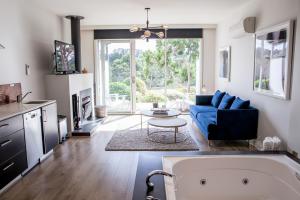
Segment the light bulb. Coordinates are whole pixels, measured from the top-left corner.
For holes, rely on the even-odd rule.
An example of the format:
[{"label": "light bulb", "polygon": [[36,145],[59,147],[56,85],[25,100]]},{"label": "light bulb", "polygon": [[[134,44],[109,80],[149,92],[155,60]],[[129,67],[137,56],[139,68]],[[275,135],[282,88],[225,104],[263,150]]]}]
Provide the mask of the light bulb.
[{"label": "light bulb", "polygon": [[164,39],[164,33],[163,32],[160,32],[156,33],[157,36],[162,39],[163,37]]},{"label": "light bulb", "polygon": [[137,32],[139,29],[139,27],[135,25],[134,25],[130,28],[130,32]]},{"label": "light bulb", "polygon": [[145,30],[144,35],[146,38],[150,37],[151,36],[151,32],[149,30]]}]

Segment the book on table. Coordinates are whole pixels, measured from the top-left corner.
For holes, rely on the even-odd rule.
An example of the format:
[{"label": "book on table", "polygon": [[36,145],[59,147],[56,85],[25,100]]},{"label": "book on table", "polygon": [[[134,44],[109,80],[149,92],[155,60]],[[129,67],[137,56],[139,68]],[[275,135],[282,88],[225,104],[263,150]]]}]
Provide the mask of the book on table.
[{"label": "book on table", "polygon": [[154,109],[153,114],[160,115],[167,115],[168,114],[168,110],[155,110]]}]

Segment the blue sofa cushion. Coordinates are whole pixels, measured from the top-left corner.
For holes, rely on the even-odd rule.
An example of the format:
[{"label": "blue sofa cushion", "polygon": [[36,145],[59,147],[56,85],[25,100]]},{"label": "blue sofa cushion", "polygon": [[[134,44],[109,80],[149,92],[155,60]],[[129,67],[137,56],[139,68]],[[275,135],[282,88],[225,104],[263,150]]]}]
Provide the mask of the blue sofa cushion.
[{"label": "blue sofa cushion", "polygon": [[217,90],[214,95],[212,99],[211,103],[215,108],[219,108],[218,107],[222,99],[225,94],[225,92],[220,92],[222,91]]},{"label": "blue sofa cushion", "polygon": [[196,118],[198,121],[204,120],[202,121],[205,121],[206,120],[211,122],[215,124],[216,124],[216,122],[217,116],[216,118],[217,112],[205,112],[203,113],[199,113]]},{"label": "blue sofa cushion", "polygon": [[238,97],[233,101],[233,102],[230,108],[231,109],[248,109],[250,105],[250,101],[248,100],[243,100]]},{"label": "blue sofa cushion", "polygon": [[213,132],[217,125],[216,120],[216,113],[218,112],[210,112],[208,113],[199,113],[196,118],[201,127],[203,132],[204,132],[206,137],[208,137],[208,133],[209,133]]},{"label": "blue sofa cushion", "polygon": [[190,107],[190,111],[196,118],[198,113],[207,112],[216,112],[217,110],[218,109],[212,106],[207,106],[191,105]]},{"label": "blue sofa cushion", "polygon": [[218,109],[226,109],[230,108],[230,107],[232,103],[235,99],[235,96],[232,96],[227,93],[223,96],[223,97],[220,104],[219,103]]}]

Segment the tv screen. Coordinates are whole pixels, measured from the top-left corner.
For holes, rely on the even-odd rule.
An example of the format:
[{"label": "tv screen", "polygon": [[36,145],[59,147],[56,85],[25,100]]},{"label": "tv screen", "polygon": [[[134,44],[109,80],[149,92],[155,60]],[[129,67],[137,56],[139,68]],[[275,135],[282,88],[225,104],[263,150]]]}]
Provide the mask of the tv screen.
[{"label": "tv screen", "polygon": [[74,49],[74,45],[66,43],[59,41],[55,41],[55,53],[56,67],[56,71],[59,72],[67,73],[74,72],[76,71],[75,66],[75,60]]}]

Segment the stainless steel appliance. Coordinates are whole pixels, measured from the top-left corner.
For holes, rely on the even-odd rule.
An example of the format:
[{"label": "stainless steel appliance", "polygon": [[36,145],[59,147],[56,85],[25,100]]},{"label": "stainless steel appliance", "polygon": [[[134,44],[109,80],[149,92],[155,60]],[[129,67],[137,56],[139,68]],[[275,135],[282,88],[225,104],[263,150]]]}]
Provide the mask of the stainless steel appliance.
[{"label": "stainless steel appliance", "polygon": [[42,122],[43,134],[44,150],[44,154],[46,154],[51,151],[55,148],[59,141],[58,126],[57,111],[57,107],[56,103],[53,103],[42,107]]},{"label": "stainless steel appliance", "polygon": [[24,115],[24,126],[25,132],[26,148],[27,156],[28,168],[22,173],[24,174],[34,167],[35,165],[39,163],[39,159],[43,156],[43,141],[42,137],[41,118],[41,109],[38,109],[25,114]]}]

